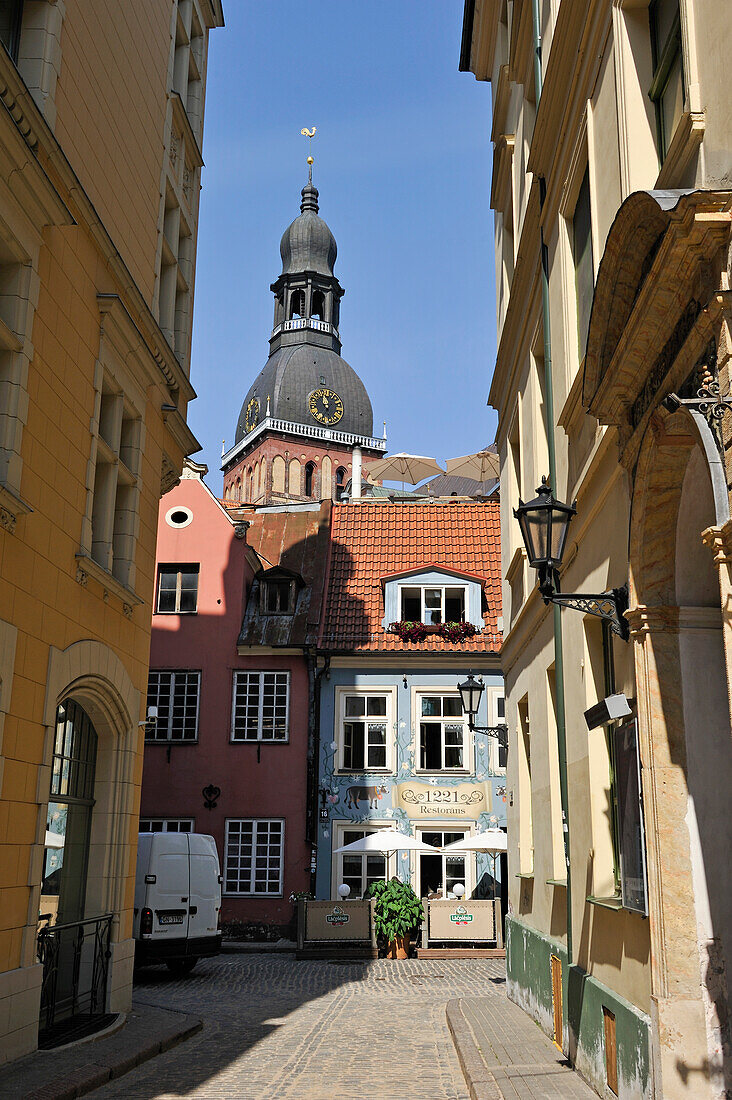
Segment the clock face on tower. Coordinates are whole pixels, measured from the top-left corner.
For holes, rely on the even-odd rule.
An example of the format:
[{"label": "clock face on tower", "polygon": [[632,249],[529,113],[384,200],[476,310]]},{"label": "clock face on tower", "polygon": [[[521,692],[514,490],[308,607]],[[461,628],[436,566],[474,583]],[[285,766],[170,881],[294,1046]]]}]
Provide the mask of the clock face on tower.
[{"label": "clock face on tower", "polygon": [[248,433],[255,428],[259,421],[260,405],[257,397],[253,397],[249,402],[247,406],[245,420],[245,429]]},{"label": "clock face on tower", "polygon": [[309,410],[314,419],[323,425],[332,425],[336,423],[342,418],[344,410],[343,403],[339,396],[332,389],[322,387],[309,394]]}]

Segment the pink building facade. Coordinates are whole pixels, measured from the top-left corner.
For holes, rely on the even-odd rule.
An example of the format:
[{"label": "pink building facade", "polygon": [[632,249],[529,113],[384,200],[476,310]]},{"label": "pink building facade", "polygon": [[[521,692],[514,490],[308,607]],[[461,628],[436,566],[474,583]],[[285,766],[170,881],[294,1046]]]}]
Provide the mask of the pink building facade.
[{"label": "pink building facade", "polygon": [[[308,658],[308,630],[317,630],[322,589],[317,554],[310,552],[322,526],[320,507],[270,516],[266,526],[255,513],[228,512],[202,481],[205,468],[189,463],[180,484],[162,499],[159,516],[157,575],[153,620],[140,830],[195,831],[215,836],[223,875],[222,920],[287,929],[294,915],[290,894],[309,889],[311,848],[307,840],[307,791],[313,673]],[[297,615],[304,604],[308,614]]]}]

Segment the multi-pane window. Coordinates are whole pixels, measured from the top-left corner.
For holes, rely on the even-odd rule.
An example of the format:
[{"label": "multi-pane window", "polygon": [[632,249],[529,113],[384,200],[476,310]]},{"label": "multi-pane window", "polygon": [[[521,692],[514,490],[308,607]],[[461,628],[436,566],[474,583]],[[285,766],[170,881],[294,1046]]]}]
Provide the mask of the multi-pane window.
[{"label": "multi-pane window", "polygon": [[437,625],[443,622],[460,622],[465,620],[466,592],[465,587],[445,587],[441,586],[421,587],[401,587],[401,619],[409,621],[420,621],[428,625]]},{"label": "multi-pane window", "polygon": [[199,579],[199,565],[159,565],[158,570],[158,592],[156,609],[158,613],[185,613],[196,612],[197,608],[198,583]]},{"label": "multi-pane window", "polygon": [[[423,897],[439,892],[443,897],[454,897],[453,888],[459,882],[468,889],[469,885],[466,881],[467,862],[465,854],[456,852],[444,854],[423,852],[419,857],[420,881],[420,892]],[[467,835],[465,831],[432,830],[426,831],[422,830],[419,834],[419,839],[435,848],[439,849],[449,844],[464,840]]]},{"label": "multi-pane window", "polygon": [[194,820],[190,818],[141,818],[139,824],[139,832],[193,832]]},{"label": "multi-pane window", "polygon": [[261,612],[265,614],[292,614],[294,606],[294,580],[290,578],[272,578],[262,582],[260,605]]},{"label": "multi-pane window", "polygon": [[136,520],[140,490],[139,486],[141,419],[114,384],[105,376],[99,396],[98,430],[93,446],[94,477],[91,493],[89,554],[91,558],[125,585],[131,586],[133,581]]},{"label": "multi-pane window", "polygon": [[386,694],[344,693],[341,697],[341,766],[344,770],[357,771],[387,768],[387,720],[390,696]]},{"label": "multi-pane window", "polygon": [[665,160],[676,126],[684,110],[684,80],[679,0],[652,0],[649,6],[649,13],[653,74],[649,95],[654,104],[656,112],[658,152],[660,161]]},{"label": "multi-pane window", "polygon": [[[497,724],[505,724],[505,698],[502,694],[496,697],[496,708]],[[508,750],[507,744],[498,743],[498,767],[504,770],[507,766]]]},{"label": "multi-pane window", "polygon": [[591,229],[591,212],[589,174],[589,168],[586,168],[578,194],[572,221],[572,247],[575,272],[578,336],[579,358],[583,359],[585,354],[594,289],[594,274]]},{"label": "multi-pane window", "polygon": [[240,819],[226,821],[225,874],[225,890],[226,894],[277,896],[282,893],[282,880],[284,845],[284,822],[279,819]]},{"label": "multi-pane window", "polygon": [[233,680],[232,741],[286,741],[288,737],[289,697],[289,672],[253,672],[235,671]]},{"label": "multi-pane window", "polygon": [[[340,858],[340,866],[337,886],[343,883],[349,886],[351,890],[350,896],[355,899],[360,899],[372,883],[386,879],[386,857],[381,853],[341,853]],[[343,829],[340,844],[344,845],[361,840],[378,830],[368,829]]]},{"label": "multi-pane window", "polygon": [[152,707],[157,708],[157,718],[146,725],[146,741],[196,741],[198,734],[198,725],[200,682],[200,671],[159,671],[151,670],[149,674],[147,703],[148,711]]},{"label": "multi-pane window", "polygon": [[466,770],[465,726],[462,716],[462,708],[459,695],[423,695],[419,697],[420,715],[420,740],[419,767],[422,771]]}]

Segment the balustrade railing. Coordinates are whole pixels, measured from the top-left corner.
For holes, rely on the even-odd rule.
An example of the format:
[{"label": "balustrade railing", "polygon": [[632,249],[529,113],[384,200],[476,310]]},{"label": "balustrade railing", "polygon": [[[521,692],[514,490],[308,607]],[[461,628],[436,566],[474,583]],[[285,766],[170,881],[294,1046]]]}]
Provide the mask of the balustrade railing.
[{"label": "balustrade railing", "polygon": [[278,324],[273,330],[272,337],[276,336],[279,332],[286,332],[307,329],[333,334],[339,340],[339,332],[335,325],[330,322],[325,321],[315,318],[295,318]]},{"label": "balustrade railing", "polygon": [[37,942],[37,956],[43,967],[39,1030],[47,1031],[60,1021],[73,1016],[86,1015],[92,1016],[105,1012],[111,938],[112,913],[81,921],[39,928]]}]

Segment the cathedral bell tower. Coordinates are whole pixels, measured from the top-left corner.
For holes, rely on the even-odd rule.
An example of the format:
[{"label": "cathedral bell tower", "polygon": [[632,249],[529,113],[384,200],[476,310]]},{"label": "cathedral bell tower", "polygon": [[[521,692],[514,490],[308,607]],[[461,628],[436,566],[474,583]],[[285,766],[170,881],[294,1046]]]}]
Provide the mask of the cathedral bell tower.
[{"label": "cathedral bell tower", "polygon": [[278,502],[339,499],[351,475],[354,447],[362,452],[364,471],[386,451],[386,438],[374,438],[371,401],[358,375],[340,355],[340,303],[344,291],[333,271],[338,251],[333,233],[319,215],[318,192],[312,181],[312,158],[308,158],[310,166],[308,182],[301,192],[300,215],[288,226],[279,244],[283,270],[271,287],[275,300],[269,358],[244,399],[237,425],[234,446],[222,456],[225,499],[250,504],[274,504]]}]

